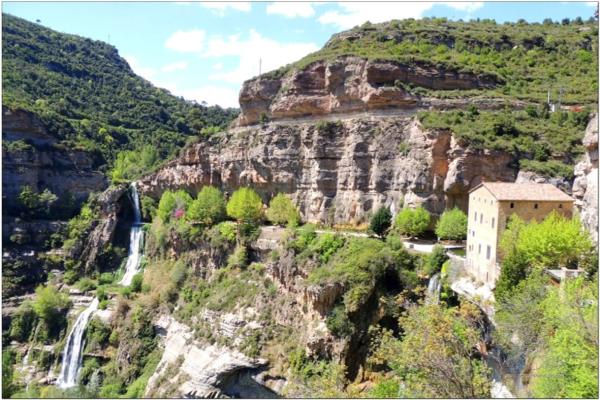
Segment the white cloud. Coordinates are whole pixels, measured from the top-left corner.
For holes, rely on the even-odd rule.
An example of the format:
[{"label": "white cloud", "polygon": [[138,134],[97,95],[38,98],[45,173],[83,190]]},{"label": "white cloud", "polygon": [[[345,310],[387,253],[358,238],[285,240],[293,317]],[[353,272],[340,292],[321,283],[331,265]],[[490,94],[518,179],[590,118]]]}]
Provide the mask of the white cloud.
[{"label": "white cloud", "polygon": [[144,67],[140,64],[138,59],[134,56],[130,55],[124,55],[123,57],[128,63],[133,71],[133,72],[147,80],[150,81],[156,76],[157,70],[153,68]]},{"label": "white cloud", "polygon": [[422,1],[424,2],[400,2],[375,4],[366,2],[354,3],[338,3],[340,10],[328,11],[323,14],[319,17],[319,21],[323,24],[331,24],[343,29],[347,29],[357,25],[361,25],[365,22],[378,23],[394,19],[421,18],[424,12],[430,9],[435,5],[445,5],[452,8],[470,13],[482,7],[484,2],[449,2],[439,3]]},{"label": "white cloud", "polygon": [[204,45],[204,41],[206,36],[205,31],[196,29],[189,31],[178,31],[174,33],[167,39],[165,43],[165,47],[179,52],[197,52],[201,51]]},{"label": "white cloud", "polygon": [[449,7],[469,13],[481,8],[485,4],[482,2],[444,2],[446,3],[441,3]]},{"label": "white cloud", "polygon": [[287,18],[294,18],[298,17],[307,18],[312,16],[315,14],[315,10],[310,2],[297,3],[281,2],[276,2],[268,5],[266,9],[267,14],[272,14],[281,15]]},{"label": "white cloud", "polygon": [[220,16],[224,16],[229,9],[242,12],[248,12],[251,10],[251,6],[250,2],[201,2],[200,4],[204,7],[211,10],[214,13]]},{"label": "white cloud", "polygon": [[171,92],[174,94],[182,96],[188,100],[195,100],[199,103],[203,101],[210,105],[219,105],[222,107],[239,107],[239,91],[230,88],[212,85],[209,85],[196,88],[182,90]]},{"label": "white cloud", "polygon": [[216,63],[211,67],[215,70],[218,71],[222,70],[224,65],[223,64],[222,62],[218,62]]},{"label": "white cloud", "polygon": [[311,52],[318,50],[318,46],[313,43],[283,43],[263,36],[251,28],[247,38],[242,40],[240,34],[228,36],[225,40],[221,37],[213,37],[207,43],[207,48],[203,55],[205,57],[222,57],[233,56],[239,58],[239,63],[237,67],[231,70],[213,74],[209,78],[213,80],[220,80],[231,83],[240,83],[257,75],[259,71],[259,58],[262,62],[261,72],[267,72],[297,60]]},{"label": "white cloud", "polygon": [[166,65],[161,68],[161,71],[166,72],[172,72],[187,69],[188,65],[188,63],[184,61],[180,62],[177,62]]}]

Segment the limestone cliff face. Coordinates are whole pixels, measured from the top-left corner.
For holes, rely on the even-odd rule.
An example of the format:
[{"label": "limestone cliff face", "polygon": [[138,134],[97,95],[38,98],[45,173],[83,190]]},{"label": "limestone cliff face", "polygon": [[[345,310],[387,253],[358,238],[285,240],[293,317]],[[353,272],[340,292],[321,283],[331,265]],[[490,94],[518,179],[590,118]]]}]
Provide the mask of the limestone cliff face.
[{"label": "limestone cliff face", "polygon": [[271,77],[267,74],[245,82],[239,96],[241,112],[237,122],[241,126],[254,124],[264,119],[274,120],[309,115],[313,116],[364,111],[386,108],[411,108],[423,102],[420,97],[409,93],[395,83],[397,82],[434,89],[463,89],[488,88],[496,85],[496,81],[488,76],[456,72],[425,65],[408,65],[392,61],[370,61],[357,57],[341,57],[331,61],[321,61],[315,62],[302,69],[294,71],[280,78]]},{"label": "limestone cliff face", "polygon": [[389,114],[352,117],[337,121],[329,120],[283,124],[273,123],[260,126],[237,128],[207,142],[198,143],[183,150],[181,156],[153,174],[142,179],[138,185],[140,192],[157,198],[167,188],[183,188],[195,193],[204,185],[214,185],[229,193],[241,186],[251,185],[267,201],[278,192],[288,193],[296,202],[305,220],[315,222],[359,224],[366,221],[370,212],[380,206],[389,206],[394,214],[401,205],[422,205],[435,213],[441,213],[446,206],[458,205],[465,209],[468,191],[482,180],[515,181],[517,171],[512,168],[513,160],[508,154],[492,151],[472,151],[447,132],[424,131],[412,113]]},{"label": "limestone cliff face", "polygon": [[580,213],[580,217],[584,225],[590,232],[594,241],[598,244],[598,148],[598,115],[596,114],[591,119],[587,127],[583,141],[587,151],[582,160],[575,166],[575,180],[573,184],[573,195],[576,200],[575,204]]},{"label": "limestone cliff face", "polygon": [[3,145],[3,160],[2,183],[4,207],[10,208],[14,206],[22,187],[28,184],[34,191],[41,192],[46,188],[58,195],[70,192],[79,203],[86,199],[90,192],[101,191],[107,187],[107,181],[104,175],[95,169],[94,160],[90,154],[84,150],[68,149],[58,144],[57,139],[48,133],[42,123],[31,113],[20,110],[13,110],[3,107],[3,118],[2,127],[3,143],[8,143],[20,140],[29,144],[26,149],[8,151]]}]

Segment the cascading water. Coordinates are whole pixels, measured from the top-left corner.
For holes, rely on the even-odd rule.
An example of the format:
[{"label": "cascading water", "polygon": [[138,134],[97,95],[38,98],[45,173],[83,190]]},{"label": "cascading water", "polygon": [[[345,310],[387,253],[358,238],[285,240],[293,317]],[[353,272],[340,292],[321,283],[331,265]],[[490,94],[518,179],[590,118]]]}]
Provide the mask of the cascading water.
[{"label": "cascading water", "polygon": [[437,274],[432,275],[429,281],[427,290],[426,295],[426,303],[429,304],[434,303],[438,303],[440,294],[441,286],[440,273],[435,273]]},{"label": "cascading water", "polygon": [[76,385],[78,373],[82,359],[82,352],[84,345],[84,334],[89,320],[93,312],[97,309],[99,302],[97,298],[94,298],[91,303],[78,317],[68,337],[63,354],[63,360],[60,374],[57,380],[57,384],[62,388],[68,388]]},{"label": "cascading water", "polygon": [[[91,303],[78,317],[73,328],[69,334],[63,354],[63,360],[60,374],[57,380],[57,384],[62,388],[68,388],[76,385],[79,372],[81,366],[84,346],[85,344],[84,337],[88,322],[92,314],[97,310],[99,302],[98,298],[94,298]],[[140,252],[143,242],[143,234],[140,209],[139,197],[135,183],[131,184],[131,196],[134,209],[134,219],[130,233],[130,242],[128,256],[125,269],[125,273],[119,284],[126,286],[130,285],[134,275],[138,273],[139,269],[141,256]]]},{"label": "cascading water", "polygon": [[141,257],[140,250],[143,244],[143,232],[142,228],[140,206],[139,201],[139,197],[135,183],[131,184],[131,193],[134,210],[134,221],[130,233],[130,241],[129,252],[126,264],[124,275],[119,283],[122,285],[126,286],[130,285],[134,275],[136,275],[139,271]]}]

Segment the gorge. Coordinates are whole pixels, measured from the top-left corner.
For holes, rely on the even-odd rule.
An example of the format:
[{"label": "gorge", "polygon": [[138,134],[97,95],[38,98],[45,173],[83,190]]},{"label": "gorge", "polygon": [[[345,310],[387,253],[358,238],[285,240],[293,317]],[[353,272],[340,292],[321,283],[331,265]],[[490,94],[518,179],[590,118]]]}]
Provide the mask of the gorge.
[{"label": "gorge", "polygon": [[[593,366],[574,372],[555,360],[573,359],[585,366],[598,349],[592,333],[597,310],[598,166],[597,65],[585,60],[598,52],[596,24],[498,24],[487,21],[457,22],[434,18],[362,25],[333,36],[322,49],[292,64],[245,81],[239,93],[240,112],[186,102],[136,76],[112,45],[56,32],[5,14],[7,98],[3,107],[3,363],[3,395],[31,397],[165,398],[266,397],[433,397],[444,398],[597,396]],[[449,255],[443,245],[457,248],[466,236],[466,216],[458,239],[440,234],[438,222],[450,211],[467,212],[469,192],[483,181],[551,183],[576,199],[577,218],[562,222],[582,234],[577,260],[552,253],[524,253],[506,268],[517,276],[508,293],[487,304],[452,289],[452,282],[464,277],[459,253]],[[540,77],[549,71],[574,84],[561,105],[548,104]],[[55,108],[60,101],[38,102],[45,94],[28,79],[44,72],[68,101],[71,111]],[[583,271],[579,278],[554,284],[546,273],[547,262]],[[401,229],[399,215],[417,211],[427,216],[417,233]],[[90,83],[81,81],[67,54],[87,54]],[[551,367],[563,374],[560,382],[574,382],[565,392],[552,386],[537,370]],[[33,63],[27,44],[39,35],[45,62]],[[522,383],[501,375],[518,358]],[[81,87],[85,95],[107,105],[93,110],[73,88]],[[104,78],[114,88],[96,86]],[[540,235],[532,243],[552,240]]]}]

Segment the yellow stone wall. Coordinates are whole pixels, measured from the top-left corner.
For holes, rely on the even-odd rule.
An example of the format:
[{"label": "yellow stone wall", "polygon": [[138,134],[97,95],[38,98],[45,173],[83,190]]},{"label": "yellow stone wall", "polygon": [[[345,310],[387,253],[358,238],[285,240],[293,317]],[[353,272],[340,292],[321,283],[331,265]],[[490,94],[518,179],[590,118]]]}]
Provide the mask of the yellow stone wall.
[{"label": "yellow stone wall", "polygon": [[541,221],[552,211],[556,211],[570,218],[573,212],[573,202],[539,201],[497,201],[488,189],[483,186],[469,194],[467,245],[466,254],[466,268],[476,279],[493,287],[500,273],[498,247],[501,234],[505,230],[508,219],[513,213],[526,221],[534,220]]}]

